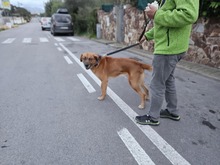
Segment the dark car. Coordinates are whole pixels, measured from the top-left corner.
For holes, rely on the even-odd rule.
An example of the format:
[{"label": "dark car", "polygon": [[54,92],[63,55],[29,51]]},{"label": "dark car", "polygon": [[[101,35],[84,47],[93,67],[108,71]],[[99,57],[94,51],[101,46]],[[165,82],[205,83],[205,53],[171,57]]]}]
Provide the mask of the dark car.
[{"label": "dark car", "polygon": [[64,13],[56,13],[52,15],[51,20],[51,34],[55,35],[54,36],[59,33],[60,34],[67,34],[74,35],[74,29],[72,19],[70,14]]}]

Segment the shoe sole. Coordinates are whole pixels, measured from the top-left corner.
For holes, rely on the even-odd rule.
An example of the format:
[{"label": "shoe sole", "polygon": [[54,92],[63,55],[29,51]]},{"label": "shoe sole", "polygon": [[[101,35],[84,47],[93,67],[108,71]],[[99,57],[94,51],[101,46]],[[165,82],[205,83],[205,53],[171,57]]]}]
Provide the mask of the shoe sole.
[{"label": "shoe sole", "polygon": [[180,117],[175,118],[175,117],[170,116],[166,116],[160,115],[160,118],[167,118],[175,121],[179,121],[180,119]]},{"label": "shoe sole", "polygon": [[137,123],[142,125],[146,125],[157,126],[161,123],[157,122],[159,123],[151,123],[141,122],[136,120]]}]

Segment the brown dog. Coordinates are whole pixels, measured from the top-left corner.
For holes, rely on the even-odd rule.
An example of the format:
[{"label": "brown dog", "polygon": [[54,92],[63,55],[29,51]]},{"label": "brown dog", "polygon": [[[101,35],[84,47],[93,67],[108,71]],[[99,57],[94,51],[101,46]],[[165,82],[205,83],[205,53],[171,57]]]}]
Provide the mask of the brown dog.
[{"label": "brown dog", "polygon": [[83,62],[86,69],[91,69],[91,70],[101,81],[101,92],[102,92],[100,97],[98,97],[99,101],[104,99],[106,95],[106,91],[108,83],[108,78],[110,77],[114,77],[118,76],[122,74],[127,74],[128,76],[128,80],[130,85],[139,95],[141,99],[141,103],[138,107],[142,110],[145,106],[145,99],[148,99],[148,90],[146,86],[144,84],[144,70],[152,70],[152,69],[151,65],[141,63],[135,60],[127,58],[114,58],[107,56],[101,56],[94,53],[88,52],[81,54],[80,61]]}]

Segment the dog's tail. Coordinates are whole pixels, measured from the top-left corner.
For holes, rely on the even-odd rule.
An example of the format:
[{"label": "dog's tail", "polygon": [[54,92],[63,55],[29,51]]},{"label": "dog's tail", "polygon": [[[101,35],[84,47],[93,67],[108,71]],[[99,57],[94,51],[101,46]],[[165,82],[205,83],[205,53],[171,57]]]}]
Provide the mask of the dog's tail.
[{"label": "dog's tail", "polygon": [[141,67],[144,69],[151,71],[152,70],[152,66],[148,64],[145,64],[141,63]]}]

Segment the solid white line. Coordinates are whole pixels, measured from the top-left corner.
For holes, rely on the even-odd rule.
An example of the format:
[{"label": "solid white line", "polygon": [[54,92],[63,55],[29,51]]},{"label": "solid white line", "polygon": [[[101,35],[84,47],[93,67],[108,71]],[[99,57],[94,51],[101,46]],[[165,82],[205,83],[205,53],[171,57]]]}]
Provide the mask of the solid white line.
[{"label": "solid white line", "polygon": [[64,58],[68,64],[73,64],[73,63],[68,56],[64,56]]},{"label": "solid white line", "polygon": [[66,37],[70,40],[75,41],[80,41],[80,40],[73,37]]},{"label": "solid white line", "polygon": [[[108,87],[107,89],[107,93],[112,99],[119,107],[135,124],[152,142],[167,158],[173,165],[190,165],[190,163],[185,159],[170,145],[153,129],[149,126],[147,125],[143,126],[136,123],[134,119],[134,118],[139,115],[131,109],[123,100]],[[100,80],[93,74],[91,70],[87,71],[83,65],[77,57],[69,50],[62,44],[60,44],[67,53],[87,72],[100,87],[101,85]]]},{"label": "solid white line", "polygon": [[40,42],[48,42],[50,41],[46,38],[40,38]]},{"label": "solid white line", "polygon": [[118,134],[128,149],[139,165],[155,165],[155,164],[147,154],[138,143],[135,139],[126,128],[124,128],[118,132]]},{"label": "solid white line", "polygon": [[185,159],[170,145],[153,129],[150,126],[146,125],[145,126],[137,124],[134,119],[139,115],[135,112],[117,95],[109,88],[108,88],[107,92],[108,94],[112,99],[121,109],[135,124],[152,142],[167,158],[173,165],[190,165],[190,163]]},{"label": "solid white line", "polygon": [[66,40],[61,39],[63,38],[58,37],[54,37],[55,40],[59,42],[62,42]]},{"label": "solid white line", "polygon": [[9,44],[12,43],[15,39],[16,38],[9,38],[3,42],[1,43],[5,44]]},{"label": "solid white line", "polygon": [[23,43],[31,43],[32,39],[33,38],[24,38],[23,41]]},{"label": "solid white line", "polygon": [[89,93],[92,93],[96,91],[86,78],[82,75],[84,74],[77,74],[78,77],[81,81]]}]

